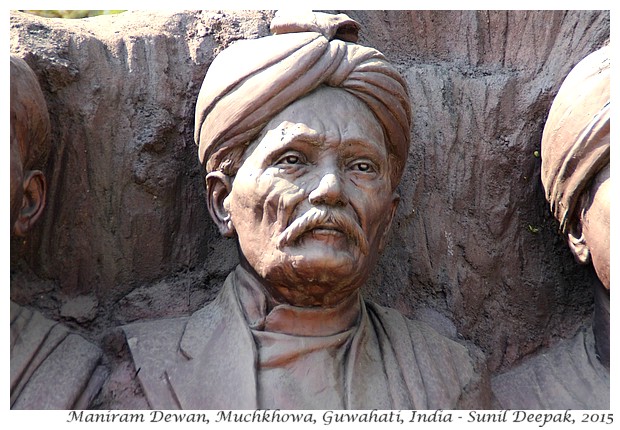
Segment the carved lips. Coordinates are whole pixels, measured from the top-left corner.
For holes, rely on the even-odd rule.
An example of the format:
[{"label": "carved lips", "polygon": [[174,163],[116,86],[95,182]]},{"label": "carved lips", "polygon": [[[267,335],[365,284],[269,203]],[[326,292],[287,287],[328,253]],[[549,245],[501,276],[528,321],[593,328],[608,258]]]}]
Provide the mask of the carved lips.
[{"label": "carved lips", "polygon": [[337,236],[342,235],[352,241],[359,247],[361,252],[365,255],[369,253],[369,246],[362,230],[359,226],[348,214],[338,211],[329,210],[319,207],[312,207],[301,216],[293,221],[278,238],[277,247],[281,249],[293,243],[306,233],[310,233],[313,237],[318,239],[321,236]]}]

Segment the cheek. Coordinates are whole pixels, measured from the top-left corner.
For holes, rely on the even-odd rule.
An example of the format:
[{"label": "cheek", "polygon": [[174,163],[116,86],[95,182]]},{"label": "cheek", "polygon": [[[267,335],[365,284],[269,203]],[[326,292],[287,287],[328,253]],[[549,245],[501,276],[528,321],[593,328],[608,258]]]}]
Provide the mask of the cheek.
[{"label": "cheek", "polygon": [[368,190],[358,190],[351,196],[353,197],[351,201],[361,225],[369,241],[375,241],[380,239],[385,229],[388,226],[392,209],[392,194],[389,188],[379,187],[378,189]]},{"label": "cheek", "polygon": [[19,161],[15,162],[11,159],[10,182],[10,198],[11,218],[12,222],[16,217],[17,213],[21,207],[23,191],[23,176],[21,167],[21,163]]},{"label": "cheek", "polygon": [[385,201],[377,210],[377,214],[373,221],[374,221],[374,230],[373,232],[375,236],[374,239],[379,240],[381,239],[384,233],[390,224],[392,208],[391,206],[391,202]]},{"label": "cheek", "polygon": [[263,224],[271,230],[280,230],[279,226],[285,227],[294,207],[303,197],[304,191],[290,181],[277,177],[272,172],[266,171],[258,175],[256,180],[247,179],[241,182],[235,183],[233,187],[233,197],[231,207],[231,214],[237,222],[244,218],[249,218],[252,213],[254,222]]},{"label": "cheek", "polygon": [[602,209],[592,215],[592,220],[589,220],[588,230],[584,234],[591,248],[592,254],[592,258],[598,260],[599,264],[609,266],[610,244],[610,223],[609,210]]},{"label": "cheek", "polygon": [[582,218],[582,222],[583,234],[590,250],[593,265],[597,274],[603,283],[609,288],[610,247],[610,197],[609,188],[610,182],[608,180],[599,187],[590,206]]},{"label": "cheek", "polygon": [[14,150],[12,145],[11,149],[10,160],[10,168],[11,190],[11,194],[19,187],[20,187],[23,180],[22,167],[21,159],[17,150]]},{"label": "cheek", "polygon": [[18,192],[21,190],[22,186],[23,176],[22,178],[21,172],[11,166],[10,179],[10,191],[11,205],[15,205],[18,196]]},{"label": "cheek", "polygon": [[599,231],[594,234],[594,242],[590,244],[592,264],[597,275],[605,287],[608,289],[610,288],[610,253],[609,230],[605,231]]}]

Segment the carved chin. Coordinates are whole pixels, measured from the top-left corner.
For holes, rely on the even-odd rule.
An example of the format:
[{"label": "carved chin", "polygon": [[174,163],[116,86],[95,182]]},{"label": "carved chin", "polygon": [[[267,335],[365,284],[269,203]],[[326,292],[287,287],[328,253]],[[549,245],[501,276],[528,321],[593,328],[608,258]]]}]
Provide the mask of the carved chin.
[{"label": "carved chin", "polygon": [[362,257],[359,252],[326,250],[315,248],[311,250],[306,249],[304,253],[287,253],[285,249],[282,258],[279,262],[268,267],[263,267],[262,276],[272,284],[297,286],[306,285],[315,285],[324,284],[327,289],[339,288],[358,283],[360,278],[366,279],[368,271]]},{"label": "carved chin", "polygon": [[330,306],[349,296],[353,292],[359,289],[367,277],[367,273],[355,265],[356,261],[352,260],[347,264],[335,265],[328,261],[313,260],[306,258],[290,260],[277,267],[272,267],[268,274],[263,278],[267,280],[273,295],[278,298],[296,306],[319,306],[326,305]]}]

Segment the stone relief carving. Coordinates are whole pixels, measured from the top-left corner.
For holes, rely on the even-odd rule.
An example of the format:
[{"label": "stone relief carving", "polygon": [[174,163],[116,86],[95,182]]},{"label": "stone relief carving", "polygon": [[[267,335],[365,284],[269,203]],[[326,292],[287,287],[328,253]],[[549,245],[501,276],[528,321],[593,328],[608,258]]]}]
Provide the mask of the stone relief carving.
[{"label": "stone relief carving", "polygon": [[[45,171],[49,197],[45,211],[23,241],[13,234],[11,254],[11,400],[14,407],[133,409],[161,407],[363,407],[489,407],[491,392],[485,381],[485,363],[492,374],[502,373],[558,338],[570,338],[589,312],[589,271],[565,261],[569,253],[544,202],[535,152],[553,95],[571,66],[609,38],[609,11],[350,11],[343,15],[278,16],[272,27],[276,35],[267,37],[273,11],[132,12],[81,21],[49,20],[11,12],[11,51],[24,58],[36,73],[48,104],[55,146]],[[579,360],[590,360],[596,365],[579,381],[593,408],[604,406],[608,371],[604,363],[609,291],[597,284],[595,321],[553,351],[553,370],[569,369]],[[34,376],[34,368],[66,371],[65,361],[33,356],[38,340],[66,336],[57,355],[81,350],[94,352],[83,369],[59,385]],[[517,370],[494,377],[495,408],[519,398],[514,395],[537,368],[537,381],[549,394],[554,372],[531,365],[502,385],[513,398],[503,399],[497,381]],[[320,377],[309,380],[309,390],[330,393],[316,399],[296,386],[305,370],[314,374],[321,362]],[[364,178],[381,171],[384,193],[364,193]],[[39,328],[20,350],[15,335],[28,320]],[[605,279],[592,232],[584,233],[587,252]],[[274,37],[283,40],[284,51],[235,47],[255,38],[246,45],[267,46]],[[318,263],[330,266],[311,283],[297,281]],[[294,147],[272,160],[278,133]],[[202,395],[189,392],[191,386],[206,378],[213,383]],[[13,402],[24,386],[33,383],[29,403]],[[94,400],[107,369],[91,367],[101,357],[112,373]],[[214,59],[198,101],[196,131],[191,122],[201,82]],[[589,210],[588,228],[603,193],[592,189],[596,199]],[[191,137],[195,130],[202,164],[197,163]],[[326,281],[337,276],[348,281],[326,290]],[[373,384],[382,395],[368,399],[367,386]],[[291,250],[300,248],[312,258],[300,260]],[[604,169],[596,172],[603,191],[606,186]],[[414,106],[411,124],[405,124],[410,101]],[[209,185],[208,204],[204,204],[204,175]],[[307,288],[291,290],[280,278]],[[537,402],[535,408],[571,406]],[[575,229],[573,245],[584,245]],[[234,54],[245,59],[238,71]],[[351,164],[333,163],[351,156]]]},{"label": "stone relief carving", "polygon": [[569,248],[579,263],[592,266],[598,277],[593,287],[595,303],[592,325],[584,328],[572,339],[564,341],[527,361],[513,370],[493,378],[493,388],[502,408],[559,409],[609,409],[610,383],[609,377],[610,359],[610,193],[610,47],[606,46],[588,56],[575,66],[563,83],[553,103],[543,132],[541,150],[542,165],[541,178],[551,210],[560,223],[560,231],[566,237]]},{"label": "stone relief carving", "polygon": [[293,17],[276,15],[271,26],[273,36],[237,43],[220,53],[209,68],[197,101],[195,137],[201,162],[206,168],[208,210],[223,236],[237,238],[241,263],[227,279],[216,300],[188,318],[127,325],[124,329],[145,395],[153,408],[224,409],[428,409],[466,408],[480,405],[485,393],[481,354],[441,335],[423,323],[409,320],[396,312],[363,300],[359,293],[383,248],[399,198],[395,191],[403,171],[410,140],[410,102],[405,82],[379,51],[356,44],[358,24],[343,15],[334,16],[319,13]]},{"label": "stone relief carving", "polygon": [[[12,409],[66,409],[87,407],[98,391],[105,377],[105,369],[97,367],[102,353],[100,348],[64,326],[46,317],[38,311],[11,301],[10,306],[10,400]],[[43,214],[46,201],[46,179],[43,172],[50,146],[49,138],[50,126],[46,103],[35,75],[25,61],[15,56],[10,56],[10,192],[11,252],[12,260],[19,247],[19,242],[27,236],[30,229]]]}]

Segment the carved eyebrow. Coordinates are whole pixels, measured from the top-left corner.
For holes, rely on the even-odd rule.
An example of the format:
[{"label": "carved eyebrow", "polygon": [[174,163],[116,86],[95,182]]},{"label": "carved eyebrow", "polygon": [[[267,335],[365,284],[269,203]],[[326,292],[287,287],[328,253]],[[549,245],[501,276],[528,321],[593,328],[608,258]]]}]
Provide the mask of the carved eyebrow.
[{"label": "carved eyebrow", "polygon": [[325,139],[320,133],[313,130],[312,131],[304,130],[293,130],[288,131],[286,138],[282,138],[282,144],[285,146],[295,142],[302,142],[310,144],[317,147],[322,145]]},{"label": "carved eyebrow", "polygon": [[[279,130],[275,129],[269,131],[264,135],[254,141],[245,151],[243,162],[248,157],[261,145],[271,156],[281,153],[292,145],[300,142],[307,143],[313,146],[318,147],[322,145],[324,138],[320,133],[313,130],[301,130],[299,126],[295,124],[290,123],[290,127],[284,127]],[[264,142],[267,136],[271,136],[268,143]],[[277,139],[278,132],[282,138]]]},{"label": "carved eyebrow", "polygon": [[278,133],[281,133],[281,138],[277,139],[278,130],[273,132],[276,133],[276,141],[271,143],[267,148],[268,154],[266,157],[265,162],[268,164],[275,162],[281,155],[290,150],[299,149],[303,149],[298,146],[309,145],[315,148],[320,148],[323,144],[325,139],[323,135],[315,130],[307,129],[306,130],[294,125],[290,127],[281,129]]},{"label": "carved eyebrow", "polygon": [[377,144],[373,141],[366,140],[366,139],[355,138],[353,139],[343,141],[347,148],[360,147],[364,150],[369,153],[374,154],[381,156],[387,157],[387,148],[382,144]]}]

